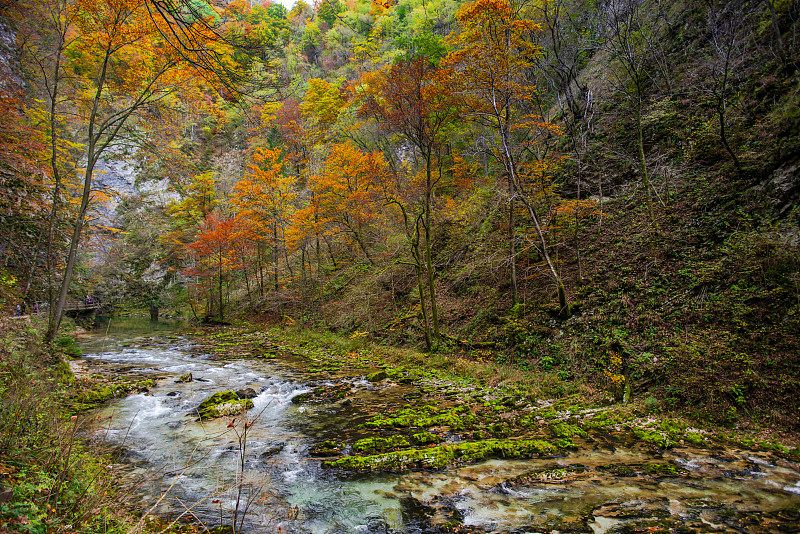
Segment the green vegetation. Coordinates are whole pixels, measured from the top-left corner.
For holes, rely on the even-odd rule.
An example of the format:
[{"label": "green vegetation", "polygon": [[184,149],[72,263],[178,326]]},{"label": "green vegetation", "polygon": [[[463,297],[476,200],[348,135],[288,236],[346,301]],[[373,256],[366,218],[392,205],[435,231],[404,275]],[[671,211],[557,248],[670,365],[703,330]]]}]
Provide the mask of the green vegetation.
[{"label": "green vegetation", "polygon": [[196,411],[198,416],[202,419],[209,419],[228,416],[232,416],[243,413],[250,409],[255,405],[251,399],[240,399],[236,393],[232,391],[222,391],[214,394],[199,405]]},{"label": "green vegetation", "polygon": [[[24,511],[1,503],[5,529],[32,530],[68,512],[43,487],[62,488],[74,470],[62,447],[77,425],[65,418],[106,400],[151,386],[146,382],[72,377],[66,361],[81,355],[72,337],[57,335],[65,306],[75,313],[95,299],[118,312],[172,313],[196,321],[198,347],[216,357],[300,360],[311,380],[364,377],[373,389],[412,384],[425,396],[368,416],[357,438],[330,444],[326,452],[379,453],[335,460],[343,465],[383,457],[389,469],[436,467],[501,453],[498,443],[546,442],[565,449],[587,438],[640,441],[658,448],[736,443],[796,459],[800,406],[800,180],[797,173],[800,150],[800,2],[761,2],[621,0],[615,2],[486,0],[299,2],[292,9],[249,2],[173,1],[161,21],[142,3],[17,1],[0,7],[0,28],[9,28],[0,49],[0,167],[0,307],[6,312],[48,310],[47,343],[34,342],[23,318],[7,323],[2,351],[3,441],[14,452],[0,460],[2,478],[16,477],[32,507]],[[134,170],[138,194],[119,199],[115,220],[105,225],[93,210],[107,201],[91,181],[104,173],[103,155]],[[197,408],[202,419],[248,410],[253,402],[223,391]],[[351,386],[343,383],[295,396],[293,403],[350,403]],[[461,457],[442,441],[449,432],[467,441]],[[138,37],[103,50],[103,36],[132,33]],[[217,25],[214,32],[196,32],[199,13]],[[71,518],[53,529],[82,528],[91,521]],[[76,484],[72,497],[96,493],[91,484]],[[83,186],[74,182],[75,169],[83,169]],[[42,445],[35,459],[31,440]]]},{"label": "green vegetation", "polygon": [[557,454],[559,448],[543,440],[488,440],[488,441],[456,443],[421,449],[407,449],[390,453],[367,456],[348,456],[335,460],[324,462],[324,466],[354,471],[399,471],[411,469],[441,469],[449,466],[475,462],[490,458],[505,458],[528,457]]},{"label": "green vegetation", "polygon": [[[66,355],[57,349],[51,352],[42,347],[40,332],[26,322],[3,319],[0,323],[0,450],[4,451],[0,459],[0,530],[11,532],[74,532],[87,534],[129,532],[136,520],[125,512],[126,498],[112,478],[107,466],[114,461],[85,446],[76,436],[86,428],[87,421],[80,415],[70,415],[87,400],[83,394],[76,391],[76,382],[64,361]],[[70,349],[74,343],[61,341],[54,346]],[[109,396],[119,392],[109,391]]]}]

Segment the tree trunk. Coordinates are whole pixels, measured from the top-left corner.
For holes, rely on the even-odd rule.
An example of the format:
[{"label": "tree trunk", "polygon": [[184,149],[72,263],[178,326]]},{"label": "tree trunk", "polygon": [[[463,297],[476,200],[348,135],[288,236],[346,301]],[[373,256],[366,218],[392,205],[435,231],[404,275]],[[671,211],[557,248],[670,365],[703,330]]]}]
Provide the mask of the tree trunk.
[{"label": "tree trunk", "polygon": [[219,308],[219,315],[220,321],[224,321],[224,311],[223,288],[223,284],[222,261],[222,253],[220,250],[220,256],[218,264],[218,286]]},{"label": "tree trunk", "polygon": [[426,157],[426,185],[425,208],[423,228],[424,228],[425,248],[425,257],[427,272],[429,294],[431,305],[431,315],[433,326],[433,337],[438,345],[440,337],[438,318],[438,311],[434,281],[435,275],[432,260],[430,237],[431,211],[431,196],[432,192],[431,173],[431,156],[429,152]]},{"label": "tree trunk", "polygon": [[509,227],[508,231],[509,247],[510,278],[512,302],[512,306],[516,306],[519,302],[516,265],[515,226],[515,218],[514,214],[515,206],[515,200],[513,196],[513,190],[511,182],[509,182],[509,192],[510,196],[509,201],[508,223]]},{"label": "tree trunk", "polygon": [[55,310],[51,318],[44,338],[46,342],[52,341],[60,326],[75,265],[78,245],[80,240],[86,212],[89,204],[93,169],[98,156],[94,154],[94,141],[91,139],[89,147],[89,158],[84,177],[84,186],[80,206],[72,236],[67,261]]},{"label": "tree trunk", "polygon": [[539,251],[543,257],[553,280],[556,284],[558,291],[559,305],[560,309],[559,311],[562,316],[569,315],[570,307],[566,298],[566,294],[562,280],[550,257],[545,237],[537,215],[535,209],[528,200],[517,177],[515,162],[510,150],[508,140],[508,133],[502,122],[502,120],[498,115],[498,128],[503,149],[503,162],[510,180],[513,185],[513,195],[518,196],[523,204],[526,208],[533,222],[540,244],[541,250]]},{"label": "tree trunk", "polygon": [[272,252],[273,266],[274,288],[277,292],[279,288],[279,274],[278,270],[279,256],[277,246],[277,242],[278,238],[277,233],[277,225],[273,225],[273,243]]},{"label": "tree trunk", "polygon": [[648,175],[644,149],[643,140],[643,135],[641,117],[641,97],[637,94],[636,113],[636,121],[637,141],[640,169],[642,176],[642,183],[646,193],[646,199],[648,218],[651,223],[654,222],[651,187]]}]

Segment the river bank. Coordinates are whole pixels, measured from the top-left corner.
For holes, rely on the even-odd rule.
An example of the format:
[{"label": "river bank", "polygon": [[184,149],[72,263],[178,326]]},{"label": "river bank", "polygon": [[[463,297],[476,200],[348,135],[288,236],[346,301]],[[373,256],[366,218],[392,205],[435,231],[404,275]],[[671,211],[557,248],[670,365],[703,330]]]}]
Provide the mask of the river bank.
[{"label": "river bank", "polygon": [[[278,482],[268,516],[293,532],[337,532],[339,522],[391,532],[524,532],[526,528],[579,532],[612,532],[619,529],[686,527],[709,533],[766,525],[760,532],[780,532],[798,519],[797,451],[791,440],[769,440],[723,428],[704,428],[667,413],[654,413],[644,404],[615,404],[611,394],[505,368],[495,362],[469,361],[448,355],[425,355],[366,343],[362,336],[340,337],[300,330],[249,326],[236,328],[194,328],[178,337],[146,337],[120,351],[129,366],[144,347],[159,346],[186,351],[187,356],[155,366],[148,355],[148,372],[160,374],[151,393],[132,396],[129,406],[113,408],[139,414],[150,409],[160,426],[180,428],[181,437],[168,437],[169,444],[185,440],[200,428],[185,420],[187,410],[213,392],[247,386],[255,389],[256,410],[235,418],[225,418],[202,430],[203,441],[215,430],[229,436],[208,453],[218,461],[242,451],[233,436],[251,424],[253,433],[262,425],[262,410],[269,409],[269,429],[248,445],[241,473],[267,473]],[[369,510],[344,519],[322,504],[344,489],[360,496],[354,500],[340,496],[339,508]],[[178,379],[196,367],[194,386],[179,385]],[[301,487],[285,480],[307,477]],[[286,434],[269,434],[277,427]]]},{"label": "river bank", "polygon": [[[97,532],[97,524],[74,515],[60,517],[70,500],[48,509],[53,480],[92,481],[82,495],[93,495],[108,504],[132,501],[132,516],[107,507],[101,516],[107,530],[161,529],[180,516],[174,528],[185,530],[232,524],[238,494],[249,498],[244,530],[280,526],[286,532],[588,532],[692,529],[697,532],[785,532],[800,520],[800,479],[796,441],[777,432],[762,435],[690,422],[673,413],[656,413],[644,403],[623,405],[613,402],[613,394],[486,361],[441,354],[429,355],[367,343],[363,336],[338,336],[291,328],[252,326],[202,328],[152,324],[130,326],[118,318],[119,330],[106,326],[78,336],[85,356],[69,359],[75,378],[62,366],[60,382],[49,369],[49,396],[62,414],[36,435],[41,443],[51,431],[52,452],[63,460],[68,442],[80,453],[82,468],[57,470],[32,477],[34,461],[21,468],[20,446],[1,460],[4,487],[11,488],[10,504],[2,504],[3,529],[30,532],[29,524],[45,525],[53,531]],[[192,410],[214,392],[250,388],[255,408],[240,415],[201,421]],[[24,346],[2,354],[7,366]],[[67,338],[58,344],[74,356],[76,348]],[[190,505],[177,513],[173,498]],[[10,407],[8,389],[4,391],[4,408]]]}]

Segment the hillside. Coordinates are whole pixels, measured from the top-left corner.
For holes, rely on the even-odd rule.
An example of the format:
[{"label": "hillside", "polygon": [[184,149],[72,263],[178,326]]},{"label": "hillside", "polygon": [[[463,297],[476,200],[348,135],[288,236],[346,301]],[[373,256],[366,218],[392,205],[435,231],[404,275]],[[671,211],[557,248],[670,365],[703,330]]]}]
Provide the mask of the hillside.
[{"label": "hillside", "polygon": [[[277,4],[206,6],[216,14],[184,20],[188,29],[207,19],[217,25],[191,35],[203,43],[162,65],[157,58],[169,34],[152,30],[151,54],[122,55],[113,77],[94,94],[109,122],[126,117],[105,141],[136,166],[138,183],[167,180],[180,199],[166,204],[143,195],[122,201],[116,228],[89,224],[91,232],[116,239],[100,255],[74,227],[100,198],[80,194],[93,172],[81,173],[91,139],[83,136],[94,115],[70,112],[92,109],[90,72],[98,53],[68,41],[54,68],[69,87],[50,109],[44,96],[54,85],[32,59],[58,28],[28,28],[24,14],[40,5],[8,7],[3,15],[17,34],[15,69],[25,81],[14,94],[24,114],[3,115],[3,179],[13,201],[3,200],[3,300],[9,308],[21,299],[56,305],[60,282],[75,299],[89,294],[121,309],[149,307],[211,323],[239,319],[289,323],[474,359],[503,361],[523,373],[537,373],[556,397],[581,387],[587,392],[644,403],[652,411],[677,410],[720,424],[800,430],[800,126],[798,1],[670,2],[631,0],[604,5],[578,0],[539,2],[401,0],[396,3],[326,1],[285,10]],[[139,94],[153,65],[177,70]],[[25,163],[14,148],[29,144]]]}]

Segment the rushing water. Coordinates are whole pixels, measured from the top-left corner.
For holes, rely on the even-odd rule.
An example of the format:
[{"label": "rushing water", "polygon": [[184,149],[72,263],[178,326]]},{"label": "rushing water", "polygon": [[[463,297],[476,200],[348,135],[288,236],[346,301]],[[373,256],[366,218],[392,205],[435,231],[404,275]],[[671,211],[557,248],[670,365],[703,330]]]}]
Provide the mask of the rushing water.
[{"label": "rushing water", "polygon": [[[495,460],[445,471],[366,476],[352,480],[320,467],[320,461],[309,456],[310,447],[349,424],[322,406],[308,407],[291,404],[291,397],[309,390],[312,384],[297,363],[272,360],[215,361],[194,349],[190,340],[170,335],[171,324],[117,319],[100,327],[81,341],[88,362],[123,373],[155,378],[157,385],[148,392],[117,399],[94,413],[95,435],[123,449],[126,481],[140,495],[144,506],[172,516],[188,511],[208,525],[230,522],[235,511],[248,532],[342,533],[439,532],[433,525],[451,520],[491,532],[556,532],[564,530],[599,533],[617,531],[633,524],[644,528],[665,519],[710,532],[728,532],[749,521],[767,524],[759,532],[780,532],[800,516],[800,477],[797,466],[762,453],[739,451],[704,451],[680,448],[656,454],[645,448],[622,449],[589,440],[583,448],[564,457],[538,460]],[[253,424],[245,431],[241,423],[229,428],[230,417],[200,422],[192,414],[199,403],[217,391],[251,388],[258,394],[247,417]],[[641,471],[654,461],[679,467],[682,476],[643,476]],[[515,476],[538,468],[560,474],[551,480],[546,476],[510,483]],[[372,390],[362,379],[354,378],[352,386]],[[178,382],[177,377],[192,372],[192,382]],[[380,398],[381,390],[369,393]]]}]

